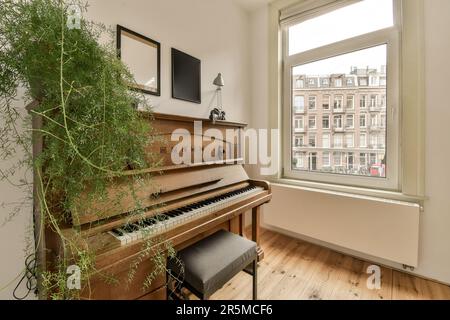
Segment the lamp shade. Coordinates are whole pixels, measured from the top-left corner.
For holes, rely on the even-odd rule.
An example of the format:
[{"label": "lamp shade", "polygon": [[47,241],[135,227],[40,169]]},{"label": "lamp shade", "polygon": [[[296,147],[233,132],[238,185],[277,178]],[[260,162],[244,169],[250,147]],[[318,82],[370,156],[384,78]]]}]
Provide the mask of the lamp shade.
[{"label": "lamp shade", "polygon": [[220,72],[215,79],[214,78],[213,84],[220,87],[224,86],[224,81],[222,76]]}]

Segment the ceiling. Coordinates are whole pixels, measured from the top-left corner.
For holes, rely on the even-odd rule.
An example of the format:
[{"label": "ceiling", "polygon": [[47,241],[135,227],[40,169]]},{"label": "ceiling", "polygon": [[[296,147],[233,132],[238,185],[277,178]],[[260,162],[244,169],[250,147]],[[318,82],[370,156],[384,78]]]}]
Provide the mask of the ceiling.
[{"label": "ceiling", "polygon": [[232,0],[236,3],[243,8],[248,11],[252,11],[257,9],[271,2],[273,0]]}]

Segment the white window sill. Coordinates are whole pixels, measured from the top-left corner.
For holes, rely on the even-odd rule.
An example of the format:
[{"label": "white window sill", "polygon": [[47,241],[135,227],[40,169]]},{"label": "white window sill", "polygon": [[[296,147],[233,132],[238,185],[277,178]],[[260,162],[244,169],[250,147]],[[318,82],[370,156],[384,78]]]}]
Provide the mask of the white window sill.
[{"label": "white window sill", "polygon": [[421,196],[409,195],[399,192],[376,189],[371,189],[365,188],[331,184],[284,178],[268,180],[274,185],[293,188],[306,191],[314,192],[318,192],[355,198],[361,198],[382,201],[396,201],[406,203],[419,204],[422,208],[423,202],[428,197]]}]

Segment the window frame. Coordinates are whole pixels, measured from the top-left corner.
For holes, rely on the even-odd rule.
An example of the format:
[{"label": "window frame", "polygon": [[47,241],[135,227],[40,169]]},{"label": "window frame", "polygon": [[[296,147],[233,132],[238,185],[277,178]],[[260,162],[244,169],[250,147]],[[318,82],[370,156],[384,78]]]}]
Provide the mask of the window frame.
[{"label": "window frame", "polygon": [[[400,110],[401,106],[400,83],[401,61],[400,42],[402,34],[401,0],[393,0],[394,26],[383,29],[289,56],[288,47],[288,28],[311,18],[311,14],[307,11],[280,23],[282,42],[283,79],[282,88],[283,146],[282,159],[282,178],[332,184],[389,190],[400,190],[400,159],[401,153],[399,136],[401,128]],[[387,135],[385,152],[387,156],[386,171],[386,178],[345,175],[333,173],[321,173],[293,170],[291,162],[292,156],[291,143],[293,135],[290,122],[292,118],[290,103],[292,92],[292,67],[313,62],[368,48],[374,47],[380,45],[386,45],[387,53],[387,91],[386,96],[389,106],[386,115],[386,129]],[[325,13],[330,9],[325,6],[321,8],[315,8],[315,17]],[[351,4],[350,0],[340,0],[343,6]],[[346,102],[343,97],[343,108]],[[367,104],[365,110],[369,109]]]}]

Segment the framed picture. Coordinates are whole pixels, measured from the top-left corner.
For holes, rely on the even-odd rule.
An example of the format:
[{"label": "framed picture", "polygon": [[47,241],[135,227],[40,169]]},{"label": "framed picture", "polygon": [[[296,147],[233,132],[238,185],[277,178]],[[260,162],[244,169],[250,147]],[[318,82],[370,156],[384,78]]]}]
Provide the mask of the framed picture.
[{"label": "framed picture", "polygon": [[172,48],[172,98],[183,100],[200,104],[201,102],[201,61],[198,59],[176,49]]},{"label": "framed picture", "polygon": [[128,67],[134,76],[136,83],[129,85],[133,89],[139,90],[145,93],[160,96],[161,92],[161,88],[160,43],[147,37],[137,33],[117,24],[117,42],[118,56]]}]

